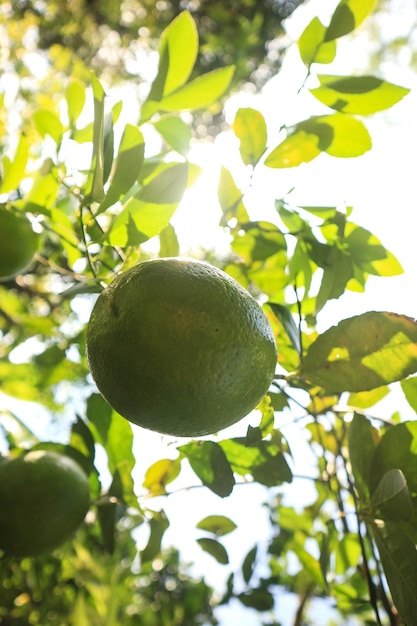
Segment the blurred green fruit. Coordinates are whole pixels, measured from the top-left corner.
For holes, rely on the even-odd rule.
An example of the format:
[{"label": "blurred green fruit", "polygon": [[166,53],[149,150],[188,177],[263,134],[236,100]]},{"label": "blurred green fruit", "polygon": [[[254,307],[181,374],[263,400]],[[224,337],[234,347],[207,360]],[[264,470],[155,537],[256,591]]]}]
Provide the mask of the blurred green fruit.
[{"label": "blurred green fruit", "polygon": [[73,535],[85,517],[89,507],[89,483],[86,475],[79,465],[71,458],[54,452],[35,450],[0,463],[0,549],[7,555],[22,556],[33,556],[49,552],[63,543]]}]

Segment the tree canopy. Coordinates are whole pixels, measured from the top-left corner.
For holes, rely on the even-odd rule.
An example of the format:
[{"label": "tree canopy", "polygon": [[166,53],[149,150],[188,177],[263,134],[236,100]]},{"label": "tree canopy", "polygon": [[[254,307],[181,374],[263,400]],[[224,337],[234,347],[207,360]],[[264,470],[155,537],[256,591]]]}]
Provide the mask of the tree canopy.
[{"label": "tree canopy", "polygon": [[[0,561],[0,622],[6,624],[171,625],[219,624],[219,609],[238,603],[244,610],[256,612],[259,624],[281,624],[280,600],[285,594],[297,600],[292,624],[323,624],[314,609],[316,599],[333,608],[338,623],[415,625],[417,610],[417,432],[416,421],[398,412],[376,418],[375,406],[390,394],[399,393],[414,414],[417,409],[417,323],[397,310],[370,310],[336,321],[324,330],[320,320],[331,303],[352,293],[365,293],[369,278],[383,280],[402,274],[402,264],[375,234],[354,220],[351,205],[294,204],[291,191],[273,200],[270,212],[254,212],[248,197],[263,196],[255,173],[299,170],[300,178],[314,160],[358,158],[373,149],[369,121],[400,103],[409,93],[409,87],[387,80],[373,57],[372,67],[342,75],[332,68],[342,41],[345,51],[355,47],[355,34],[377,22],[375,0],[341,0],[325,20],[318,14],[306,19],[293,45],[285,38],[285,20],[302,2],[152,2],[21,2],[2,5],[4,42],[0,88],[1,211],[28,220],[39,237],[31,264],[0,281],[0,353],[2,462],[31,450],[55,451],[77,461],[89,477],[90,507],[84,522],[71,539],[52,553],[32,558],[3,555]],[[194,148],[222,130],[232,136],[231,149],[240,174],[222,162],[216,188],[221,231],[230,243],[226,253],[201,249],[198,254],[231,275],[260,302],[272,326],[278,349],[277,373],[268,392],[250,418],[233,429],[196,440],[165,438],[163,453],[138,474],[139,458],[146,453],[143,434],[112,409],[94,387],[85,353],[86,328],[95,299],[115,276],[146,259],[191,254],[182,248],[172,219],[187,193],[196,186],[203,171],[192,157]],[[221,509],[231,495],[256,484],[264,490],[270,528],[267,539],[256,535],[222,589],[212,589],[165,539],[171,526],[165,501],[184,491],[184,519],[198,489],[211,494],[219,505],[210,515],[204,515],[187,541],[195,547],[195,562],[203,555],[219,568],[229,566],[228,537],[239,532],[242,521]],[[280,66],[281,57],[296,48],[305,79],[295,88],[311,97],[311,116],[290,121],[270,119],[256,106],[240,106],[229,126],[222,116],[228,97],[249,83],[255,92]],[[300,479],[310,486],[309,496],[292,499],[291,485]],[[311,458],[309,475],[299,475],[303,447]]]}]

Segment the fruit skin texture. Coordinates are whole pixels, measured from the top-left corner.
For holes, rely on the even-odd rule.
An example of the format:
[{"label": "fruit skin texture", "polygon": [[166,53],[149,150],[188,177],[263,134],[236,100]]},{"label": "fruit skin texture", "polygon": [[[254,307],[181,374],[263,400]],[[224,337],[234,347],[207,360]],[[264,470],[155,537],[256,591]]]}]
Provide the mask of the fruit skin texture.
[{"label": "fruit skin texture", "polygon": [[39,235],[34,232],[30,223],[26,217],[17,215],[1,206],[0,211],[0,282],[4,282],[13,278],[20,273],[24,272],[31,263],[36,252],[39,246]]},{"label": "fruit skin texture", "polygon": [[117,412],[132,422],[146,428],[175,436],[196,437],[216,432],[242,419],[256,406],[268,389],[275,373],[277,350],[272,330],[266,316],[254,298],[229,275],[205,262],[175,258],[163,258],[143,262],[121,274],[100,294],[93,309],[87,331],[87,355],[91,373],[101,394]]},{"label": "fruit skin texture", "polygon": [[41,450],[34,450],[15,458],[6,460],[0,463],[0,548],[9,556],[35,556],[49,552],[63,543],[72,536],[84,518],[89,508],[89,486],[87,476],[78,464],[69,457],[53,452]]}]

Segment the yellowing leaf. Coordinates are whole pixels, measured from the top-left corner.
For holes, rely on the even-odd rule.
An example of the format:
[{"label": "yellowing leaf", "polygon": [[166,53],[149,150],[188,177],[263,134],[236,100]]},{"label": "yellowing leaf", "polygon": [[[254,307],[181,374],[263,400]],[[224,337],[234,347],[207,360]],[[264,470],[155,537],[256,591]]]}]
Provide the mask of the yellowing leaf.
[{"label": "yellowing leaf", "polygon": [[143,486],[149,491],[152,496],[162,495],[166,493],[166,485],[174,480],[178,476],[180,469],[180,459],[171,460],[173,459],[160,459],[149,467],[146,472]]}]

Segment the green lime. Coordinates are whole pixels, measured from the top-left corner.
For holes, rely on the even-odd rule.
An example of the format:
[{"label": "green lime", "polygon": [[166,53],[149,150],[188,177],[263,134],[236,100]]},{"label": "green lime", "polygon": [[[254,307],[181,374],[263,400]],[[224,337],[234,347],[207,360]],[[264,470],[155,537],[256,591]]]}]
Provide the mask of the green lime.
[{"label": "green lime", "polygon": [[265,314],[257,302],[239,283],[222,271],[204,262],[174,258],[163,258],[143,262],[118,276],[99,296],[92,311],[87,333],[87,355],[91,373],[101,394],[117,412],[132,422],[146,428],[171,435],[194,437],[216,432],[236,422],[253,410],[267,391],[275,373],[277,353],[273,332]]},{"label": "green lime", "polygon": [[39,235],[35,233],[29,220],[23,215],[17,215],[4,207],[0,207],[0,282],[4,282],[13,278],[27,269],[31,263],[39,245]]},{"label": "green lime", "polygon": [[0,463],[0,549],[7,555],[22,556],[33,556],[49,552],[63,543],[73,535],[87,513],[89,506],[89,483],[86,475],[79,465],[71,458],[54,452],[39,450],[35,450]]}]

